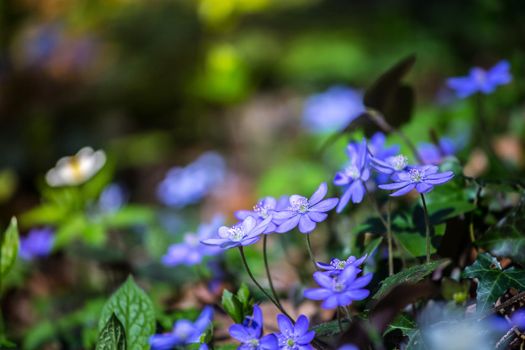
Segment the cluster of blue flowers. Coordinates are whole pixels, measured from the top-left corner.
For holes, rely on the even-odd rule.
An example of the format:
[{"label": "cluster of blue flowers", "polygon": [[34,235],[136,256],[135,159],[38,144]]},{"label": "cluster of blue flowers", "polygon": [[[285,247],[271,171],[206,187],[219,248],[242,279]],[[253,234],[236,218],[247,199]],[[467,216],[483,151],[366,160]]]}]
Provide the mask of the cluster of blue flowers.
[{"label": "cluster of blue flowers", "polygon": [[309,330],[309,320],[305,315],[301,315],[294,324],[287,316],[280,314],[277,316],[277,320],[280,332],[263,335],[263,317],[262,312],[259,306],[255,305],[253,309],[253,315],[246,317],[242,324],[234,324],[229,328],[230,335],[241,343],[238,349],[243,350],[309,350],[314,348],[310,344],[315,336],[315,332]]}]

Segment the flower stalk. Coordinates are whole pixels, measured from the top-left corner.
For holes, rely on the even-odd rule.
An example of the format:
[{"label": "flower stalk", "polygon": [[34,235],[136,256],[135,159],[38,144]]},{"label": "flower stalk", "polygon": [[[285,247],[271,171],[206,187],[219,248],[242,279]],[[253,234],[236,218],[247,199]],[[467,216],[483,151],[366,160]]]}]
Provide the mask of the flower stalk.
[{"label": "flower stalk", "polygon": [[423,193],[420,194],[420,195],[422,202],[424,214],[425,223],[426,231],[425,229],[426,243],[426,262],[429,263],[430,261],[430,248],[431,244],[430,239],[430,222],[425,197]]}]

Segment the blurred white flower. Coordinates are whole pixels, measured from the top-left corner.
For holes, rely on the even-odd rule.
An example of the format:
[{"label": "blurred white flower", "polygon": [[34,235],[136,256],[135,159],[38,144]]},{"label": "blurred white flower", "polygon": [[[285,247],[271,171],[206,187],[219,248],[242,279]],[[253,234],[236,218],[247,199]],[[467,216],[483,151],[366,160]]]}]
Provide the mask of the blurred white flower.
[{"label": "blurred white flower", "polygon": [[102,168],[106,161],[106,157],[105,152],[101,150],[95,151],[90,147],[83,147],[77,154],[59,159],[55,167],[49,170],[46,175],[46,180],[49,185],[53,187],[79,185],[85,182],[91,178]]}]

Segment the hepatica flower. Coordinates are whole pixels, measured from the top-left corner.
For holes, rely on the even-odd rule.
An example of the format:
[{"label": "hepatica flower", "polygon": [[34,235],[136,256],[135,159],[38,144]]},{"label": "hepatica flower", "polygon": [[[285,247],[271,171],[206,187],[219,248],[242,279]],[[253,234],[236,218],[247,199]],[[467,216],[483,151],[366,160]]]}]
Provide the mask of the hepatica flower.
[{"label": "hepatica flower", "polygon": [[263,322],[262,311],[258,305],[254,305],[253,310],[253,315],[245,319],[242,324],[235,324],[230,327],[229,330],[230,335],[242,344],[237,349],[246,350],[275,350],[279,348],[277,337],[273,334],[263,336]]},{"label": "hepatica flower", "polygon": [[339,306],[345,306],[349,305],[354,301],[358,301],[367,298],[370,293],[365,287],[369,284],[373,276],[371,273],[358,277],[361,270],[356,267],[351,265],[344,269],[339,275],[333,276],[324,272],[315,272],[313,276],[314,280],[319,284],[320,288],[306,289],[303,295],[309,299],[323,301],[321,306],[326,309],[333,309]]},{"label": "hepatica flower", "polygon": [[198,319],[194,322],[185,319],[179,320],[175,323],[172,332],[163,334],[157,334],[150,337],[149,341],[152,350],[170,350],[177,346],[187,346],[187,345],[200,342],[200,337],[207,329],[211,325],[213,317],[213,308],[207,305],[203,310]]},{"label": "hepatica flower", "polygon": [[91,178],[102,168],[106,161],[106,154],[101,150],[95,151],[89,147],[83,147],[77,154],[59,159],[55,167],[49,170],[46,175],[46,180],[49,185],[53,187],[68,186],[73,186],[82,184]]},{"label": "hepatica flower", "polygon": [[493,92],[498,86],[509,84],[512,80],[512,76],[509,71],[510,65],[507,60],[502,60],[490,69],[486,70],[479,67],[475,67],[470,70],[469,75],[462,77],[455,77],[447,79],[447,86],[455,91],[456,95],[460,98],[466,98],[476,93],[489,94]]},{"label": "hepatica flower", "polygon": [[399,153],[400,149],[399,145],[395,145],[389,146],[386,145],[386,135],[381,132],[376,132],[370,139],[368,145],[368,149],[371,154],[375,159],[384,160],[390,157],[394,156]]},{"label": "hepatica flower", "polygon": [[126,203],[127,197],[126,193],[122,186],[116,183],[112,183],[105,188],[102,192],[99,198],[99,206],[102,211],[108,213],[116,212]]},{"label": "hepatica flower", "polygon": [[48,256],[51,252],[53,247],[54,241],[54,234],[52,228],[39,228],[30,230],[27,236],[20,238],[20,247],[19,254],[22,259],[28,261],[34,260],[36,258]]},{"label": "hepatica flower", "polygon": [[201,224],[198,228],[196,233],[185,233],[183,242],[171,245],[168,249],[167,253],[162,258],[162,263],[167,266],[187,265],[188,266],[199,264],[203,261],[204,257],[216,255],[224,251],[220,247],[214,246],[209,246],[201,243],[201,241],[208,239],[217,231],[225,219],[221,216],[215,216],[211,222],[206,224]]},{"label": "hepatica flower", "polygon": [[374,158],[371,158],[372,162],[371,163],[374,168],[381,174],[389,175],[406,170],[408,166],[408,158],[405,156],[400,154],[398,155],[389,157],[384,160],[385,161]]},{"label": "hepatica flower", "polygon": [[341,260],[336,258],[331,259],[330,263],[316,262],[317,266],[323,270],[328,271],[329,275],[334,276],[340,274],[346,267],[353,266],[359,269],[360,267],[366,259],[368,255],[365,255],[358,259],[354,256],[351,256],[346,259]]},{"label": "hepatica flower", "polygon": [[218,229],[218,238],[209,238],[201,241],[205,244],[213,246],[219,246],[222,248],[227,249],[240,246],[250,245],[256,243],[261,237],[261,235],[266,229],[271,220],[270,216],[258,224],[257,220],[253,216],[248,216],[242,221],[231,227],[223,226]]},{"label": "hepatica flower", "polygon": [[275,231],[277,227],[275,223],[280,221],[274,218],[274,214],[278,211],[286,209],[289,201],[288,197],[282,197],[278,200],[272,197],[265,197],[258,202],[251,211],[247,210],[240,210],[235,213],[235,215],[239,220],[243,220],[249,216],[256,218],[258,222],[261,222],[268,218],[272,218],[266,229],[263,233],[270,233]]},{"label": "hepatica flower", "polygon": [[443,184],[451,180],[454,175],[452,171],[447,171],[440,173],[437,171],[439,170],[437,166],[429,165],[417,166],[412,167],[407,171],[397,173],[397,176],[392,178],[395,182],[387,184],[379,185],[379,188],[386,190],[395,190],[390,196],[400,196],[406,194],[414,189],[423,194],[431,191],[435,185]]},{"label": "hepatica flower", "polygon": [[199,202],[203,198],[224,180],[226,171],[224,159],[218,154],[213,152],[207,152],[201,156],[195,161],[185,167],[175,167],[169,170],[165,177],[158,186],[157,191],[158,198],[165,204],[169,206],[180,208]]},{"label": "hepatica flower", "polygon": [[303,119],[303,123],[307,129],[314,133],[325,132],[333,132],[342,130],[347,126],[356,118],[366,110],[362,101],[363,96],[360,91],[341,86],[335,86],[322,93],[314,95],[308,98],[304,106]]},{"label": "hepatica flower", "polygon": [[309,331],[309,320],[305,315],[301,315],[296,321],[295,325],[291,322],[289,318],[281,314],[277,316],[278,325],[281,332],[276,334],[279,344],[279,349],[286,350],[306,350],[313,349],[310,344],[315,336],[315,331]]},{"label": "hepatica flower", "polygon": [[315,228],[317,223],[324,221],[327,217],[326,212],[332,210],[338,203],[338,198],[332,198],[324,199],[327,193],[327,187],[326,183],[322,183],[312,196],[308,199],[305,197],[298,195],[293,195],[289,197],[289,205],[287,209],[274,214],[274,218],[283,222],[276,228],[276,233],[284,233],[293,229],[298,225],[300,233],[311,233]]},{"label": "hepatica flower", "polygon": [[423,143],[419,144],[417,150],[420,157],[424,165],[436,165],[441,163],[445,157],[453,155],[457,152],[457,147],[452,139],[448,138],[440,138],[438,145],[430,143]]},{"label": "hepatica flower", "polygon": [[347,146],[347,151],[350,161],[346,168],[336,173],[334,180],[334,184],[345,188],[344,192],[340,200],[336,210],[339,214],[351,199],[353,203],[360,203],[363,199],[364,195],[366,191],[365,184],[370,177],[370,171],[369,158],[366,139],[363,138],[362,142],[358,144],[352,143]]}]

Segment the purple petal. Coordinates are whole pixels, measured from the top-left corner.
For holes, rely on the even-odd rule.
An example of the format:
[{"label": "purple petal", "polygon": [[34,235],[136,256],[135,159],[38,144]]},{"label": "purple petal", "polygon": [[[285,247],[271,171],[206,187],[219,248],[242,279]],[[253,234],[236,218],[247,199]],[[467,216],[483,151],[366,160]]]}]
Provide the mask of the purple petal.
[{"label": "purple petal", "polygon": [[336,212],[339,213],[345,208],[349,201],[351,197],[351,193],[350,188],[349,186],[345,191],[343,195],[340,199],[339,203],[337,207]]},{"label": "purple petal", "polygon": [[255,226],[257,225],[257,221],[254,217],[250,216],[249,216],[243,220],[242,225],[244,232],[248,232],[252,231]]},{"label": "purple petal", "polygon": [[245,218],[249,216],[253,216],[255,214],[251,211],[247,210],[239,210],[234,213],[235,217],[240,220],[244,220]]},{"label": "purple petal", "polygon": [[301,344],[308,344],[313,340],[315,336],[315,332],[313,331],[309,331],[308,333],[308,325],[303,335],[297,338],[297,342]]},{"label": "purple petal", "polygon": [[308,215],[311,220],[318,223],[324,221],[327,217],[328,215],[325,213],[318,212],[314,211],[310,211],[309,213],[308,211]]},{"label": "purple petal", "polygon": [[338,297],[336,295],[332,295],[326,299],[322,304],[322,308],[327,309],[333,309],[337,307],[338,306],[340,306],[339,303]]},{"label": "purple petal", "polygon": [[295,228],[298,224],[301,216],[300,214],[296,214],[296,215],[292,217],[278,226],[275,232],[280,233],[284,233],[289,231]]},{"label": "purple petal", "polygon": [[285,315],[281,314],[280,313],[277,317],[277,320],[279,328],[282,333],[288,333],[288,332],[292,333],[294,329],[294,326],[290,320]]},{"label": "purple petal", "polygon": [[327,288],[331,288],[333,283],[333,279],[325,273],[321,272],[315,272],[313,275],[313,279],[321,286]]},{"label": "purple petal", "polygon": [[432,190],[433,188],[434,187],[430,184],[423,182],[421,182],[416,184],[416,190],[420,193],[426,193]]},{"label": "purple petal", "polygon": [[276,212],[272,214],[273,219],[280,220],[286,220],[297,214],[295,211],[288,210],[284,210],[282,211]]},{"label": "purple petal", "polygon": [[320,202],[326,195],[327,191],[327,185],[323,181],[313,195],[310,197],[309,202],[311,206],[312,206]]},{"label": "purple petal", "polygon": [[213,246],[219,246],[228,241],[227,239],[217,238],[209,238],[211,239],[207,239],[200,242],[203,244]]},{"label": "purple petal", "polygon": [[378,185],[379,188],[385,190],[396,190],[406,186],[411,182],[404,181],[402,182],[397,182],[386,184]]},{"label": "purple petal", "polygon": [[324,212],[329,211],[336,207],[337,204],[339,200],[336,198],[328,198],[312,206],[309,210],[311,211],[320,212]]},{"label": "purple petal", "polygon": [[373,273],[369,273],[365,275],[356,279],[352,284],[351,287],[351,289],[359,289],[364,287],[368,285],[371,281],[373,277]]},{"label": "purple petal", "polygon": [[273,334],[268,334],[260,339],[260,348],[263,350],[273,350],[278,349],[279,346],[277,337]]},{"label": "purple petal", "polygon": [[351,180],[350,179],[345,173],[341,172],[337,172],[334,178],[333,183],[337,186],[344,186],[350,183]]},{"label": "purple petal", "polygon": [[350,190],[352,191],[351,198],[353,203],[355,204],[360,203],[363,199],[365,192],[365,188],[361,181],[354,181],[354,183],[349,187],[353,188]]},{"label": "purple petal", "polygon": [[302,214],[304,215],[300,215],[299,226],[299,231],[302,233],[309,233],[313,231],[314,230],[316,226],[315,222],[311,220],[308,216],[308,214]]},{"label": "purple petal", "polygon": [[295,327],[295,334],[303,334],[307,332],[309,327],[309,322],[308,318],[304,315],[300,315],[296,322]]},{"label": "purple petal", "polygon": [[252,336],[246,331],[245,327],[239,324],[235,324],[229,327],[229,333],[232,337],[241,342],[246,342],[252,339]]},{"label": "purple petal", "polygon": [[390,194],[390,196],[396,197],[394,196],[400,196],[405,194],[411,191],[415,188],[415,184],[408,184],[406,187],[402,188],[399,190]]},{"label": "purple petal", "polygon": [[359,289],[355,290],[350,290],[345,293],[344,294],[349,297],[353,300],[357,300],[357,301],[366,299],[370,294],[370,291],[365,289]]},{"label": "purple petal", "polygon": [[315,288],[313,289],[306,289],[304,292],[304,297],[308,299],[315,300],[324,300],[329,297],[333,293],[329,290],[324,288]]}]

